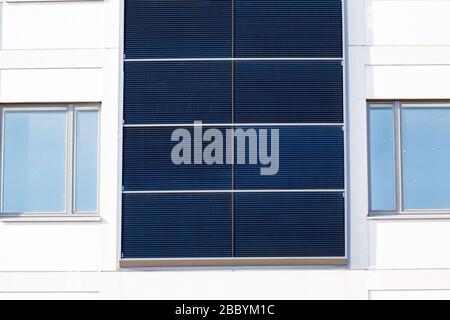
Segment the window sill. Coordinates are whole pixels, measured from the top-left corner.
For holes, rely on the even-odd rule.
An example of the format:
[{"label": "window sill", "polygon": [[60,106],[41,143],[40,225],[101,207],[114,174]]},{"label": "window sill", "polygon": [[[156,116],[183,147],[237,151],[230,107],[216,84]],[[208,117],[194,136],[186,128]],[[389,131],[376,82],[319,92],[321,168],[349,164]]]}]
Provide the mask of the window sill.
[{"label": "window sill", "polygon": [[3,222],[19,223],[26,222],[101,222],[102,220],[101,216],[97,215],[0,215],[0,221]]},{"label": "window sill", "polygon": [[402,214],[394,213],[392,214],[372,214],[368,216],[368,220],[450,220],[450,213],[431,213],[427,214],[427,213],[416,214],[410,213],[412,214]]}]

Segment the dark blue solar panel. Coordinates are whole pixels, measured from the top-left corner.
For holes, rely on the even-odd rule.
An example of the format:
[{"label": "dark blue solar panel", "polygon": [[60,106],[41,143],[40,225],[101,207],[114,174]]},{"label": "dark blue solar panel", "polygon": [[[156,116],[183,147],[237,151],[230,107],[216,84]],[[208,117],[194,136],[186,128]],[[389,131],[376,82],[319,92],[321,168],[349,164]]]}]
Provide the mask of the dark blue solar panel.
[{"label": "dark blue solar panel", "polygon": [[[232,169],[230,165],[199,165],[193,164],[189,165],[185,164],[179,165],[174,164],[171,157],[172,149],[179,142],[172,142],[171,138],[173,130],[178,128],[168,127],[146,128],[124,127],[123,148],[123,183],[125,191],[154,190],[231,190]],[[194,140],[193,127],[190,128],[186,128],[191,134],[193,146]],[[192,150],[191,155],[192,164],[194,162],[194,153]]]},{"label": "dark blue solar panel", "polygon": [[[344,143],[342,126],[283,126],[279,128],[279,170],[276,175],[262,176],[260,169],[263,165],[235,165],[235,189],[255,190],[260,189],[279,189],[283,190],[302,189],[344,189]],[[262,129],[277,129],[267,127]]]},{"label": "dark blue solar panel", "polygon": [[186,61],[182,62],[125,62],[124,120],[126,124],[164,124],[191,123],[195,121],[200,121],[212,123],[230,123],[232,118],[231,61]]},{"label": "dark blue solar panel", "polygon": [[[125,191],[224,190],[287,189],[344,189],[344,144],[342,128],[338,126],[280,126],[279,172],[272,176],[261,176],[262,165],[174,165],[171,158],[172,149],[178,142],[171,142],[171,134],[175,127],[158,127],[159,124],[179,124],[200,121],[207,123],[296,123],[343,123],[343,75],[340,61],[261,60],[255,61],[132,61],[125,62],[124,107],[124,124],[150,124],[156,127],[125,127],[123,141],[123,182]],[[228,193],[123,194],[123,220],[122,245],[124,258],[307,257],[343,257],[345,252],[344,199],[341,192],[246,192]],[[342,58],[342,0],[125,0],[125,53],[127,59],[205,58],[227,58],[234,57],[251,58],[271,57],[276,58]]]},{"label": "dark blue solar panel", "polygon": [[344,198],[342,193],[236,193],[235,198],[235,256],[240,257],[345,257],[345,229]]},{"label": "dark blue solar panel", "polygon": [[231,224],[231,195],[223,193],[217,194],[123,194],[122,227],[122,250],[124,258],[172,258],[231,257],[232,253]]},{"label": "dark blue solar panel", "polygon": [[125,48],[126,58],[171,58],[204,57],[230,57],[232,53],[232,0],[127,0],[125,12]]},{"label": "dark blue solar panel", "polygon": [[343,123],[343,70],[340,61],[236,61],[235,66],[235,122],[241,123]]},{"label": "dark blue solar panel", "polygon": [[235,56],[240,57],[342,57],[342,15],[341,0],[235,0]]}]

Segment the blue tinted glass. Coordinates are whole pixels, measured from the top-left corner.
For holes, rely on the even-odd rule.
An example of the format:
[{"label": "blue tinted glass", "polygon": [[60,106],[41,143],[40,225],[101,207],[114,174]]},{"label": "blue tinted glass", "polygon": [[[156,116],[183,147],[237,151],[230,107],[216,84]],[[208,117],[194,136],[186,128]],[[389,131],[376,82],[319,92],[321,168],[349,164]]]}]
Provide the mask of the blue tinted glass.
[{"label": "blue tinted glass", "polygon": [[4,115],[4,142],[3,185],[3,212],[11,213],[34,212],[65,212],[66,166],[66,111],[7,111]]},{"label": "blue tinted glass", "polygon": [[402,112],[402,157],[403,179],[403,195],[404,209],[450,209],[450,108],[404,108]]},{"label": "blue tinted glass", "polygon": [[76,153],[75,176],[75,212],[93,212],[97,211],[98,158],[98,110],[76,111]]},{"label": "blue tinted glass", "polygon": [[395,166],[394,143],[394,127],[393,110],[391,107],[387,108],[378,107],[370,109],[370,170],[371,210],[378,211],[391,211],[395,210]]}]

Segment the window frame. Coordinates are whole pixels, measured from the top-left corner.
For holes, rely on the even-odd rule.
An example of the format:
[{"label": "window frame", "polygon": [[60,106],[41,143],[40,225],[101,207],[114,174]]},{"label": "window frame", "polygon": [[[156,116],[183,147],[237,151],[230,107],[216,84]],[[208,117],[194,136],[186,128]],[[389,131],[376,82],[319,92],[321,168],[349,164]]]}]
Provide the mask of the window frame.
[{"label": "window frame", "polygon": [[[446,209],[405,209],[403,201],[404,196],[403,181],[403,176],[404,172],[403,168],[402,145],[402,110],[406,108],[446,108],[450,110],[450,101],[421,101],[399,100],[382,100],[380,101],[367,101],[366,113],[367,139],[367,160],[368,194],[368,212],[369,216],[395,215],[399,216],[433,214],[450,214],[450,207]],[[395,210],[372,210],[372,193],[371,160],[370,125],[370,110],[378,108],[386,108],[389,104],[392,108],[393,114],[393,127],[394,141],[393,145],[394,151],[394,176],[395,186],[394,190]]]},{"label": "window frame", "polygon": [[[100,131],[101,108],[99,103],[56,104],[52,103],[48,104],[41,104],[6,104],[0,105],[0,147],[1,151],[0,162],[0,217],[6,218],[11,217],[81,217],[98,216],[100,211]],[[65,111],[66,121],[65,168],[66,168],[65,177],[65,210],[61,212],[4,212],[3,207],[4,195],[3,191],[4,187],[3,174],[4,170],[5,142],[5,112],[20,112],[22,111]],[[97,135],[97,208],[95,211],[84,212],[84,211],[77,212],[75,204],[76,198],[76,138],[76,112],[81,111],[94,110],[98,112]]]}]

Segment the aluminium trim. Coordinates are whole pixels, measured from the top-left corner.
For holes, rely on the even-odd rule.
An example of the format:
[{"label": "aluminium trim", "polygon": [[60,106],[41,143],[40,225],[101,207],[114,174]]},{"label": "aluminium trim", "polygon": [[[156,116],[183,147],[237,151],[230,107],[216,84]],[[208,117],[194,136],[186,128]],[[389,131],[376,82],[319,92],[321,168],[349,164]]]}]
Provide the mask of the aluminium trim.
[{"label": "aluminium trim", "polygon": [[[73,127],[72,148],[73,152],[72,159],[73,157],[72,170],[72,197],[71,201],[72,209],[72,214],[81,214],[100,213],[100,169],[101,165],[100,156],[100,147],[101,139],[100,135],[101,131],[101,109],[100,105],[96,106],[84,107],[79,107],[74,104],[72,114]],[[77,198],[76,191],[76,183],[77,163],[78,143],[77,128],[78,126],[77,121],[77,116],[78,112],[82,112],[85,111],[97,111],[97,150],[96,148],[97,155],[97,172],[96,176],[97,180],[96,195],[96,211],[78,211],[76,208],[76,202]]]},{"label": "aluminium trim", "polygon": [[128,128],[143,128],[147,127],[151,128],[156,127],[154,128],[167,127],[194,127],[198,126],[207,127],[253,127],[278,126],[280,127],[295,126],[344,126],[344,123],[227,123],[201,123],[203,124],[195,123],[181,123],[179,124],[124,124],[123,127]]},{"label": "aluminium trim", "polygon": [[120,268],[140,268],[163,267],[250,267],[273,266],[344,266],[348,265],[348,259],[345,257],[337,257],[323,258],[319,257],[307,258],[282,258],[279,257],[275,258],[221,258],[193,259],[189,258],[175,259],[120,259]]},{"label": "aluminium trim", "polygon": [[[349,187],[348,180],[348,149],[349,145],[346,125],[347,121],[347,109],[348,105],[347,101],[348,97],[347,92],[347,52],[346,48],[347,44],[346,30],[347,26],[346,19],[346,0],[342,0],[342,41],[343,45],[341,58],[246,58],[202,58],[172,59],[126,59],[124,51],[124,29],[125,21],[123,1],[121,1],[121,18],[120,65],[120,79],[121,85],[119,91],[120,107],[119,118],[120,120],[119,131],[119,141],[121,147],[119,151],[119,173],[123,166],[123,128],[134,125],[124,125],[123,110],[124,82],[124,68],[125,62],[130,62],[147,61],[151,62],[178,61],[249,61],[268,60],[281,61],[285,60],[314,61],[341,61],[343,69],[343,117],[344,123],[338,124],[320,124],[323,125],[331,125],[342,126],[344,130],[344,179],[345,189],[336,190],[322,190],[325,192],[342,192],[345,199],[344,215],[345,233],[345,257],[329,258],[260,258],[244,259],[240,258],[220,259],[216,260],[212,259],[181,259],[173,266],[178,267],[195,267],[195,261],[213,261],[210,265],[201,264],[200,266],[223,267],[228,265],[233,266],[246,266],[238,262],[248,263],[248,266],[256,267],[263,266],[273,267],[290,265],[295,266],[347,266],[349,263],[350,243],[349,238],[349,227],[350,221],[348,216],[349,208],[349,202],[346,194]],[[160,259],[156,260],[148,259],[119,259],[118,264],[119,268],[134,268],[131,264],[136,264],[140,261],[147,265],[135,267],[151,267],[151,263],[155,267],[171,267],[160,262],[168,261],[175,263],[178,259]],[[118,194],[119,199],[118,214],[118,257],[123,256],[122,247],[122,195],[131,192],[123,190],[119,183]],[[318,190],[261,190],[257,192],[321,192]],[[249,190],[234,190],[231,192],[253,192]],[[262,124],[250,124],[250,126],[262,126]],[[280,126],[293,124],[276,124]],[[120,174],[118,179],[122,180],[122,174]],[[187,193],[187,191],[182,191],[179,193]],[[180,124],[176,124],[172,126],[180,126]]]},{"label": "aluminium trim", "polygon": [[443,210],[414,210],[392,211],[371,211],[368,216],[369,217],[379,217],[400,216],[404,216],[409,217],[407,216],[430,215],[448,215],[450,214],[450,210],[446,209],[441,209]]},{"label": "aluminium trim", "polygon": [[74,108],[73,104],[71,104],[67,107],[66,118],[67,125],[66,142],[66,151],[67,155],[66,162],[66,201],[66,211],[68,215],[72,215],[74,211],[75,187],[75,168],[74,164],[75,160],[75,141],[76,133],[74,132],[76,129],[75,125]]},{"label": "aluminium trim", "polygon": [[399,102],[400,103],[400,107],[401,109],[408,108],[420,108],[424,109],[443,108],[450,108],[450,103],[431,103],[433,102],[425,103],[427,102],[421,103],[402,103],[401,99]]},{"label": "aluminium trim", "polygon": [[[231,256],[235,256],[236,248],[236,227],[235,204],[235,193],[230,193],[231,207]],[[235,112],[236,96],[236,92],[235,88],[236,84],[236,63],[230,63],[231,69],[231,122],[235,123],[236,116]],[[235,57],[235,1],[233,0],[231,4],[232,6],[232,45],[232,57]],[[236,180],[235,169],[235,165],[234,160],[231,166],[231,188],[235,190]],[[233,160],[234,158],[234,149],[233,151]],[[231,144],[234,145],[234,142]]]},{"label": "aluminium trim", "polygon": [[371,214],[366,218],[369,220],[405,220],[409,221],[410,220],[450,220],[450,212],[432,213],[431,212],[412,214],[400,214],[397,212],[392,213]]},{"label": "aluminium trim", "polygon": [[397,198],[398,186],[398,180],[396,176],[397,168],[397,161],[396,157],[397,153],[397,142],[395,138],[396,136],[396,124],[395,120],[396,118],[395,113],[394,104],[384,103],[375,103],[367,102],[366,107],[366,128],[367,158],[367,178],[368,186],[367,190],[368,202],[369,213],[378,212],[387,212],[392,210],[381,211],[372,209],[372,178],[371,169],[372,165],[371,161],[372,151],[372,144],[370,140],[371,127],[370,123],[371,117],[371,111],[374,110],[386,109],[392,111],[392,125],[393,129],[392,132],[394,140],[392,144],[393,152],[393,156],[392,161],[394,165],[394,175],[393,179],[394,185],[394,204],[395,208],[394,211],[398,211],[398,202]]},{"label": "aluminium trim", "polygon": [[188,193],[327,193],[325,192],[332,193],[345,193],[345,189],[294,189],[290,190],[276,189],[266,189],[262,190],[254,189],[254,190],[251,189],[247,190],[160,190],[154,191],[150,190],[136,191],[122,191],[122,194],[177,194],[177,193],[181,194]]},{"label": "aluminium trim", "polygon": [[401,212],[403,211],[403,168],[402,161],[403,163],[402,146],[402,134],[401,111],[401,104],[399,101],[395,101],[393,106],[394,118],[394,130],[395,138],[394,136],[395,147],[395,151],[394,155],[395,159],[395,170],[394,174],[396,183],[396,211]]},{"label": "aluminium trim", "polygon": [[9,223],[29,223],[52,222],[101,222],[103,218],[99,215],[69,215],[66,214],[62,215],[56,215],[52,216],[50,215],[45,216],[41,215],[35,216],[37,215],[33,215],[21,216],[23,215],[15,216],[4,216],[0,217],[0,222]]},{"label": "aluminium trim", "polygon": [[123,62],[167,62],[190,61],[343,61],[343,58],[335,57],[337,58],[331,57],[312,58],[306,57],[300,57],[302,58],[294,57],[279,57],[281,58],[274,57],[270,57],[250,58],[252,57],[242,58],[225,57],[221,58],[143,58],[129,59],[125,58]]},{"label": "aluminium trim", "polygon": [[[76,132],[75,119],[74,114],[79,110],[85,111],[96,110],[99,114],[99,123],[98,130],[100,131],[100,109],[101,104],[96,102],[84,102],[82,103],[72,103],[68,104],[60,103],[51,103],[47,104],[39,103],[10,103],[0,104],[1,127],[0,132],[1,137],[0,142],[1,146],[0,167],[0,219],[4,218],[9,219],[15,216],[25,217],[29,217],[33,216],[38,218],[43,215],[49,215],[53,218],[58,215],[73,216],[84,216],[93,214],[98,216],[99,212],[99,208],[94,212],[75,212],[74,200],[75,198],[75,140]],[[25,112],[64,111],[66,119],[66,131],[65,164],[66,168],[65,179],[65,190],[66,194],[65,205],[65,210],[60,212],[22,212],[18,213],[14,212],[3,212],[3,175],[4,165],[4,147],[5,143],[4,138],[5,136],[4,131],[5,125],[4,120],[6,112]],[[98,179],[97,188],[98,196],[96,197],[99,205],[99,200],[100,184]],[[97,152],[100,153],[100,139]],[[97,174],[100,175],[100,166]]]},{"label": "aluminium trim", "polygon": [[350,204],[349,179],[349,153],[350,155],[349,148],[350,144],[348,140],[349,138],[349,134],[347,125],[348,121],[347,116],[350,114],[346,108],[350,105],[346,102],[349,96],[349,88],[347,83],[348,67],[347,63],[348,59],[347,42],[348,31],[347,0],[341,0],[341,16],[342,56],[341,64],[342,68],[342,117],[343,141],[344,155],[343,153],[344,167],[344,190],[343,194],[344,198],[344,248],[346,259],[349,259],[351,242],[350,241],[350,218],[349,220]]},{"label": "aluminium trim", "polygon": [[[405,216],[405,218],[410,218],[419,215],[443,215],[450,214],[450,208],[434,209],[404,209],[403,196],[403,178],[402,127],[402,110],[407,109],[422,108],[426,109],[439,108],[450,108],[450,102],[447,100],[422,100],[367,100],[367,118],[368,128],[367,132],[368,148],[368,180],[369,186],[368,190],[369,208],[368,218],[380,218]],[[394,162],[395,194],[396,208],[394,211],[390,210],[372,210],[371,205],[371,186],[370,163],[370,134],[369,117],[370,109],[377,109],[375,108],[386,109],[392,109],[393,113],[394,129]]]},{"label": "aluminium trim", "polygon": [[122,229],[122,220],[123,214],[122,203],[123,203],[122,199],[123,163],[123,128],[124,120],[123,116],[124,112],[124,96],[125,90],[124,76],[125,38],[125,1],[119,1],[119,15],[120,23],[119,30],[119,52],[118,71],[119,75],[118,84],[118,94],[117,98],[118,108],[117,113],[118,121],[116,125],[117,131],[117,166],[116,170],[117,178],[117,182],[115,195],[117,196],[116,203],[116,210],[117,214],[114,220],[112,218],[112,223],[116,222],[115,233],[115,243],[116,247],[115,264],[115,270],[120,270],[120,260],[122,257],[122,238],[123,234]]}]

